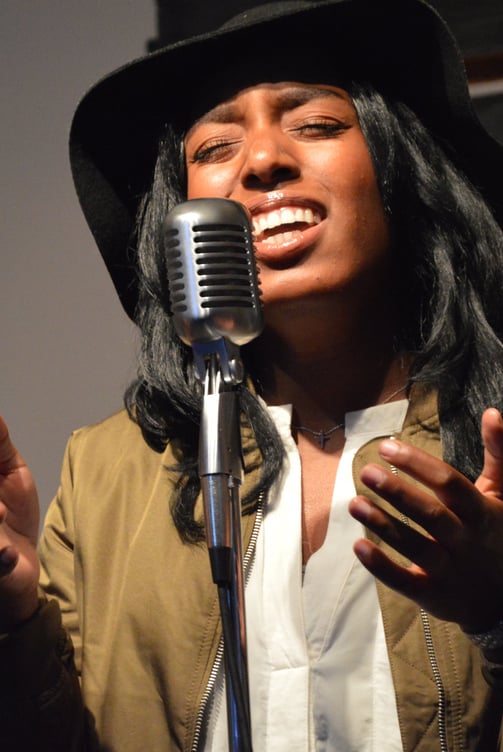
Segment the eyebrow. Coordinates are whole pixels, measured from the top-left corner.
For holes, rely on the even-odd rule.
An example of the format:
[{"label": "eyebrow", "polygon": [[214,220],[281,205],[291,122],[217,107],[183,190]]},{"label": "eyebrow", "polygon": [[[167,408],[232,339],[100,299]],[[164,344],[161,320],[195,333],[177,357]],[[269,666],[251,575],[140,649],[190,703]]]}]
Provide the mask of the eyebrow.
[{"label": "eyebrow", "polygon": [[[337,91],[319,86],[293,86],[278,92],[278,96],[275,102],[276,107],[281,106],[281,108],[287,111],[303,105],[317,98],[329,96],[333,96],[345,102],[345,98]],[[188,131],[189,133],[197,126],[207,123],[226,123],[233,122],[238,117],[238,107],[235,102],[231,101],[217,105],[195,121]]]}]

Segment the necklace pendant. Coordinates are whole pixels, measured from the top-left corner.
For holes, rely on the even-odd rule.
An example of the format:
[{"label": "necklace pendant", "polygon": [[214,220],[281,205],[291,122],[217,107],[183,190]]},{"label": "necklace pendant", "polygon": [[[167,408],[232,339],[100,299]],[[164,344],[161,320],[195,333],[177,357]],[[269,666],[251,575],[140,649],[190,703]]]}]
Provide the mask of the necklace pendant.
[{"label": "necklace pendant", "polygon": [[317,435],[317,438],[319,446],[322,450],[324,450],[327,440],[328,442],[329,436],[325,432],[321,431],[319,431]]}]

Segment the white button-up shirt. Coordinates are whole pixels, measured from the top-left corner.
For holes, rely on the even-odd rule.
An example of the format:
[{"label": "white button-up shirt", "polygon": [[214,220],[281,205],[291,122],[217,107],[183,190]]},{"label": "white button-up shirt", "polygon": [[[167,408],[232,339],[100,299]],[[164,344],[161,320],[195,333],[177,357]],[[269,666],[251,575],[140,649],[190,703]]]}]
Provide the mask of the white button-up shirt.
[{"label": "white button-up shirt", "polygon": [[[247,632],[253,750],[260,752],[402,752],[395,699],[382,622],[374,579],[357,560],[352,549],[353,542],[362,535],[362,527],[347,511],[349,501],[356,493],[352,476],[352,462],[357,449],[375,436],[392,435],[401,430],[408,403],[403,400],[347,414],[345,424],[345,445],[337,472],[326,538],[321,548],[311,556],[303,574],[301,542],[301,467],[299,454],[290,429],[291,407],[268,407],[285,445],[286,457],[284,471],[270,492],[256,546],[252,569],[246,587]],[[225,700],[221,682],[217,689],[205,747],[208,752],[222,752],[228,749]]]}]

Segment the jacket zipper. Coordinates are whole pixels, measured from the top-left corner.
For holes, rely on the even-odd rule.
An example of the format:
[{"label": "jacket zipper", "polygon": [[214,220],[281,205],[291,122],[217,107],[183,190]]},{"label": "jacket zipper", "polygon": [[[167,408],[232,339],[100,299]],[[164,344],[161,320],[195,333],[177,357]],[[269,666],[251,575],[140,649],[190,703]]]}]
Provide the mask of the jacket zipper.
[{"label": "jacket zipper", "polygon": [[[438,704],[438,730],[440,745],[440,752],[449,752],[447,740],[446,717],[446,702],[445,691],[435,652],[429,619],[427,612],[421,608],[420,613],[427,651],[428,658],[432,672],[437,692]],[[406,515],[400,512],[400,520],[406,525],[410,524]],[[394,475],[398,475],[398,471],[396,467],[390,464],[391,471]]]},{"label": "jacket zipper", "polygon": [[[217,650],[214,663],[209,678],[207,685],[200,704],[197,716],[193,741],[191,748],[191,752],[198,752],[202,728],[206,717],[209,712],[209,703],[212,696],[222,663],[224,652],[223,638],[221,637]],[[261,525],[263,517],[264,493],[261,493],[258,498],[256,514],[254,523],[248,547],[243,559],[243,567],[245,584],[247,583],[250,575],[250,564]]]},{"label": "jacket zipper", "polygon": [[437,690],[438,704],[438,729],[441,752],[448,752],[447,734],[446,727],[446,704],[445,691],[440,672],[434,648],[429,619],[427,612],[421,609],[420,612],[429,660]]}]

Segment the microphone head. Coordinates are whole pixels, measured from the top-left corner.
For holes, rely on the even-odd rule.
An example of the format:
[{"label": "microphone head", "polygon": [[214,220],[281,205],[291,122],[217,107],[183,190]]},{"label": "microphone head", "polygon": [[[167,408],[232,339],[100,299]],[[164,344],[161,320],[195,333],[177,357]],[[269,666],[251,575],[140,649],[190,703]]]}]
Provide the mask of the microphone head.
[{"label": "microphone head", "polygon": [[263,327],[263,313],[249,217],[244,207],[235,201],[219,198],[192,199],[176,206],[166,217],[164,231],[166,261],[171,310],[177,334],[187,344],[208,343],[223,337],[238,346],[244,345],[259,335]]}]

